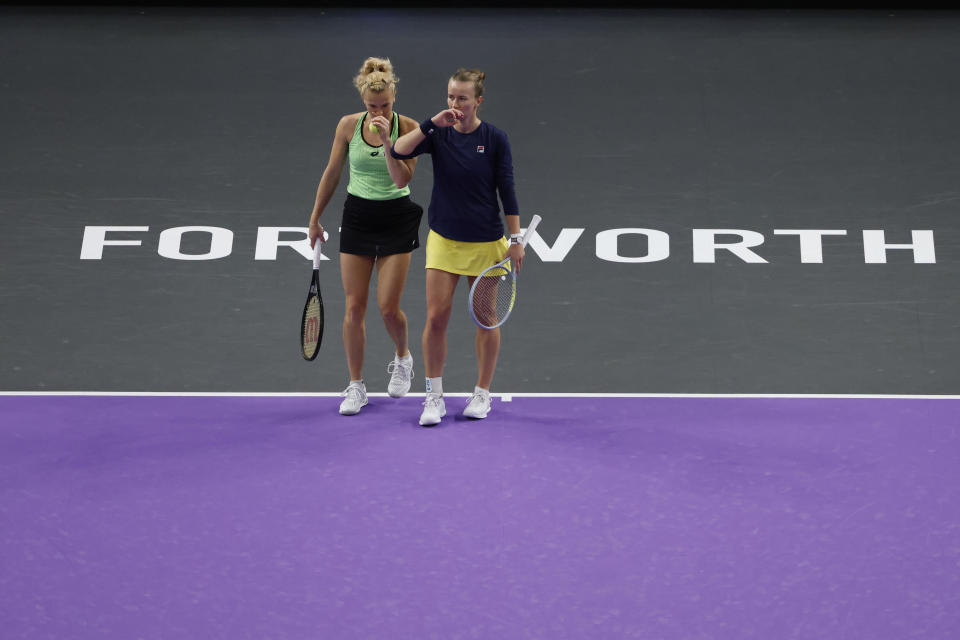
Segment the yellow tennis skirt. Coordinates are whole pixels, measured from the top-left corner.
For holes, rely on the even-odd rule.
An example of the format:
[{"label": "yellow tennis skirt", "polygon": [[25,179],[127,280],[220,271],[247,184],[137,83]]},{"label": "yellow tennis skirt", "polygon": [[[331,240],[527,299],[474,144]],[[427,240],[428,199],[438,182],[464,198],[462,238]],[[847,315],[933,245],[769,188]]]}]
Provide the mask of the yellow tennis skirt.
[{"label": "yellow tennis skirt", "polygon": [[509,244],[506,238],[502,236],[499,240],[487,242],[462,242],[449,239],[442,236],[431,229],[427,238],[426,251],[426,269],[436,269],[456,274],[471,276],[479,275],[482,271],[500,261],[505,257]]}]

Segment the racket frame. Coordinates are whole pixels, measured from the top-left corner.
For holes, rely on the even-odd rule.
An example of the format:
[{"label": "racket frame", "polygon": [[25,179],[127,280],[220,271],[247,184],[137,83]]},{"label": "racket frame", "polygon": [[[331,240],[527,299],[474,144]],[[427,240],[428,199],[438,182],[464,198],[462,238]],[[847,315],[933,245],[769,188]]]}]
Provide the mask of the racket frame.
[{"label": "racket frame", "polygon": [[[516,305],[517,273],[513,266],[512,262],[509,258],[505,259],[483,270],[475,279],[470,288],[467,301],[468,311],[475,324],[481,328],[489,330],[495,329],[503,325],[512,313]],[[509,286],[513,288],[513,299],[507,313],[493,326],[487,325],[482,322],[475,311],[473,301],[478,286],[482,281],[484,277],[496,277],[501,278],[500,287],[509,279]],[[521,246],[525,248],[536,228],[542,219],[540,215],[535,214],[520,240]],[[506,271],[508,275],[484,276],[494,270]]]},{"label": "racket frame", "polygon": [[[321,260],[321,239],[317,238],[314,248],[313,268],[310,287],[305,305],[302,313],[300,333],[301,356],[308,361],[315,360],[320,350],[322,342],[324,327],[324,306],[319,284],[319,264]],[[311,356],[307,356],[305,349],[304,338],[308,320],[308,312],[311,302],[315,296],[319,304],[317,345]]]}]

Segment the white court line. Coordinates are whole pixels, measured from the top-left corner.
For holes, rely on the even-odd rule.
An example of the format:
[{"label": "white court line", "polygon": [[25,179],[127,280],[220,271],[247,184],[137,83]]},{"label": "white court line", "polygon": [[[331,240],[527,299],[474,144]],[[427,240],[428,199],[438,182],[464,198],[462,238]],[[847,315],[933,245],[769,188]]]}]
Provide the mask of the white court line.
[{"label": "white court line", "polygon": [[[959,400],[960,395],[910,395],[888,394],[743,394],[625,393],[536,393],[497,392],[490,394],[507,402],[519,397],[594,398],[740,398],[827,399],[914,399]],[[151,392],[111,391],[0,391],[0,396],[61,396],[146,397],[342,397],[340,392]],[[449,397],[469,397],[472,392],[455,392],[443,394]],[[388,393],[376,392],[368,392],[368,397],[388,397]],[[408,393],[408,397],[424,397],[426,393]]]}]

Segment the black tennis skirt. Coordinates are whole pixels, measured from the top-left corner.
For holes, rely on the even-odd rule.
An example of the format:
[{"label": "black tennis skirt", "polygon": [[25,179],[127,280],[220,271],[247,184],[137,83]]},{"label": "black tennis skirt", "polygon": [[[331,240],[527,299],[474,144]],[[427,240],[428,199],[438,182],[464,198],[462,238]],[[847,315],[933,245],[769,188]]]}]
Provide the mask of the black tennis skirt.
[{"label": "black tennis skirt", "polygon": [[371,256],[383,256],[410,252],[419,247],[419,229],[423,208],[411,200],[408,196],[382,201],[369,200],[348,194],[344,206],[340,236],[340,251],[344,253]]}]

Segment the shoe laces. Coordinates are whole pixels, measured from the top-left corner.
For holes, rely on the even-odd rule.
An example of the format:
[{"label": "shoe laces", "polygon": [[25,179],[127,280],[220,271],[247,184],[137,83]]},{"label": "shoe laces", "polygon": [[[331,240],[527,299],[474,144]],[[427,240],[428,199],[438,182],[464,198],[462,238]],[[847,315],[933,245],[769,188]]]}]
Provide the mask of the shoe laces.
[{"label": "shoe laces", "polygon": [[427,393],[422,406],[427,407],[434,406],[439,410],[442,401],[442,397],[440,394],[432,393]]},{"label": "shoe laces", "polygon": [[476,400],[478,400],[483,403],[488,403],[490,398],[489,392],[475,391],[470,398],[467,403],[468,406]]},{"label": "shoe laces", "polygon": [[364,393],[362,386],[355,384],[350,384],[341,394],[341,396],[350,398],[355,400],[359,402],[361,400]]},{"label": "shoe laces", "polygon": [[396,358],[388,364],[387,369],[388,373],[399,376],[406,381],[411,380],[414,376],[412,369],[413,369],[412,363],[409,364],[402,360]]}]

